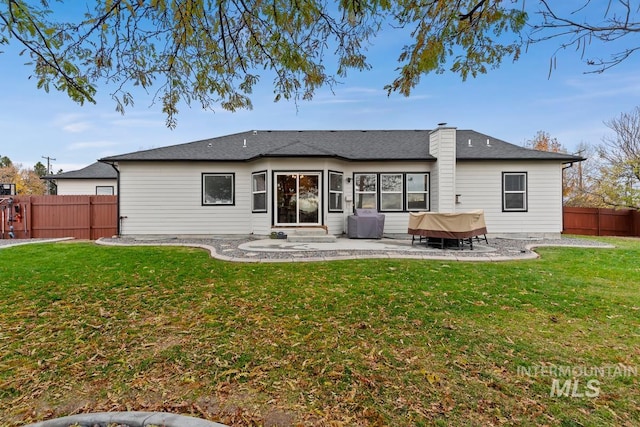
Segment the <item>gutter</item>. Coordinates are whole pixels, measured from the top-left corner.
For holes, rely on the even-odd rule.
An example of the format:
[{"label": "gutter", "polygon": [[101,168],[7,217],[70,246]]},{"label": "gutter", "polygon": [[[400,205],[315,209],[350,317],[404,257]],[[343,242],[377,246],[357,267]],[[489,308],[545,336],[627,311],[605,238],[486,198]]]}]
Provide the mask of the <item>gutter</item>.
[{"label": "gutter", "polygon": [[120,212],[121,212],[120,205],[120,172],[117,167],[115,162],[103,161],[102,159],[97,161],[110,165],[115,171],[117,175],[116,183],[117,189],[117,234],[119,238],[121,235],[121,227],[122,219]]}]

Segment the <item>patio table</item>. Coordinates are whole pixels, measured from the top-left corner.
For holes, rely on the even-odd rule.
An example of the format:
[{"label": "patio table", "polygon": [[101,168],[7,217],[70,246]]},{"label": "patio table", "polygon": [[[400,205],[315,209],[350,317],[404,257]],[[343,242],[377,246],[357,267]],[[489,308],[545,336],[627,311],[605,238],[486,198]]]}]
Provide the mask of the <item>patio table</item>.
[{"label": "patio table", "polygon": [[474,211],[455,213],[433,212],[428,212],[410,213],[408,230],[408,234],[412,235],[412,245],[415,239],[415,236],[419,236],[419,240],[426,238],[428,246],[430,239],[440,239],[439,245],[443,249],[447,239],[455,241],[458,247],[463,247],[465,243],[469,243],[472,250],[473,248],[473,238],[478,238],[483,235],[486,242],[488,243],[486,236],[487,230],[483,210],[474,210]]}]

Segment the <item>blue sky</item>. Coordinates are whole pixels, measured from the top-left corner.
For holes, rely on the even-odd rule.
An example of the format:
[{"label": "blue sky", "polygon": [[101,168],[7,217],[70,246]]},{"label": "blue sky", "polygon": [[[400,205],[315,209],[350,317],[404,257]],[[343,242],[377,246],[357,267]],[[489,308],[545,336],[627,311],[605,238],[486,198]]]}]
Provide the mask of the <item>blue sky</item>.
[{"label": "blue sky", "polygon": [[271,79],[261,80],[253,98],[254,110],[231,113],[218,108],[213,112],[203,110],[197,105],[181,107],[176,130],[167,129],[160,105],[152,105],[152,97],[142,92],[135,93],[135,107],[129,107],[124,116],[117,113],[108,88],[100,86],[96,105],[77,105],[61,93],[38,90],[34,80],[29,78],[31,70],[16,53],[18,46],[3,49],[0,59],[2,74],[0,85],[2,112],[0,116],[0,155],[7,156],[24,167],[31,167],[45,156],[53,157],[52,170],[76,170],[104,156],[182,143],[250,130],[283,129],[306,130],[319,129],[431,129],[441,122],[463,129],[472,129],[520,145],[533,138],[538,131],[548,132],[572,153],[580,142],[598,144],[612,132],[604,123],[640,105],[640,57],[632,57],[622,64],[602,74],[584,74],[586,68],[578,53],[571,50],[559,54],[556,68],[549,77],[549,62],[558,45],[557,41],[534,45],[515,63],[507,61],[498,69],[465,82],[452,73],[425,75],[408,99],[398,94],[387,95],[383,87],[395,79],[399,46],[392,32],[382,34],[369,49],[369,59],[374,69],[364,72],[351,72],[333,92],[328,87],[318,91],[312,101],[274,103]]}]

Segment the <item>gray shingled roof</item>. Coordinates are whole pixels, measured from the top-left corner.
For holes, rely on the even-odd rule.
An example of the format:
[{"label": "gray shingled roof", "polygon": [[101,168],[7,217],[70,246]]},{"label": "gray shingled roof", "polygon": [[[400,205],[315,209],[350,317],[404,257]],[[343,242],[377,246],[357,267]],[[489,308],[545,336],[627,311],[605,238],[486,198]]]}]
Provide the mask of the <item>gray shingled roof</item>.
[{"label": "gray shingled roof", "polygon": [[457,130],[456,137],[456,148],[457,160],[461,161],[468,160],[554,160],[566,162],[575,162],[584,160],[584,158],[564,153],[559,153],[535,150],[512,144],[478,132],[470,130]]},{"label": "gray shingled roof", "polygon": [[[419,160],[436,161],[434,157],[428,154],[428,145],[430,130],[395,130],[325,131],[251,131],[182,144],[112,156],[99,160],[105,162],[138,161],[248,161],[264,157],[331,157],[353,161],[382,160]],[[534,160],[581,161],[580,157],[563,154],[532,150],[517,146],[471,130],[457,130],[457,160]],[[488,138],[491,145],[485,144]],[[473,144],[467,144],[470,138]]]},{"label": "gray shingled roof", "polygon": [[86,167],[78,170],[66,172],[60,174],[43,176],[43,179],[56,179],[54,180],[63,179],[117,179],[117,173],[111,165],[99,162],[96,162]]}]

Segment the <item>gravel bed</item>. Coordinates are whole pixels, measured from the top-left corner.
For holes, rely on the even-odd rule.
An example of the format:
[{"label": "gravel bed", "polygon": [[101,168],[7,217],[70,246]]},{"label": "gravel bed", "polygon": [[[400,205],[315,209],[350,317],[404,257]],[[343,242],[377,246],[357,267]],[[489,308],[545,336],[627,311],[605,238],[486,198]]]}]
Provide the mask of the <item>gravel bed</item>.
[{"label": "gravel bed", "polygon": [[559,239],[549,239],[527,238],[520,239],[504,238],[490,238],[488,244],[483,241],[474,243],[474,251],[466,247],[462,250],[454,248],[444,249],[428,247],[423,243],[417,243],[408,250],[397,249],[391,250],[368,250],[346,249],[337,248],[329,250],[307,250],[266,251],[241,249],[240,246],[253,241],[266,239],[262,237],[226,237],[204,238],[140,238],[124,237],[122,238],[100,239],[99,243],[117,245],[178,245],[204,247],[211,247],[215,249],[215,256],[220,259],[252,262],[273,260],[278,261],[286,260],[299,261],[325,259],[381,258],[451,258],[452,260],[464,258],[489,258],[493,259],[516,258],[531,258],[536,255],[529,248],[533,246],[565,246],[608,247],[612,246],[597,241],[572,237],[563,237]]},{"label": "gravel bed", "polygon": [[[239,236],[217,236],[208,238],[140,237],[106,238],[100,239],[98,243],[110,245],[178,245],[211,248],[215,249],[215,256],[221,259],[252,262],[265,261],[306,261],[328,259],[379,258],[441,258],[445,259],[480,258],[500,259],[509,258],[530,258],[536,256],[529,247],[536,246],[561,246],[612,247],[596,240],[562,236],[558,239],[520,238],[490,238],[488,244],[483,241],[474,243],[474,251],[466,247],[462,250],[454,248],[446,249],[433,248],[417,242],[405,251],[401,245],[392,250],[371,250],[345,249],[336,244],[329,250],[308,249],[279,251],[275,250],[263,251],[255,248],[241,249],[243,244],[265,239],[265,237]],[[9,246],[33,243],[54,242],[62,239],[0,239],[0,248]],[[401,242],[406,247],[411,238],[393,236],[394,240],[382,239],[391,242]]]}]

